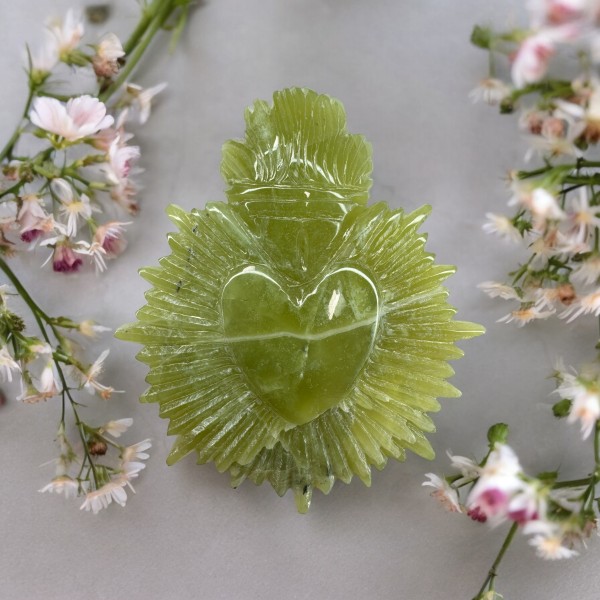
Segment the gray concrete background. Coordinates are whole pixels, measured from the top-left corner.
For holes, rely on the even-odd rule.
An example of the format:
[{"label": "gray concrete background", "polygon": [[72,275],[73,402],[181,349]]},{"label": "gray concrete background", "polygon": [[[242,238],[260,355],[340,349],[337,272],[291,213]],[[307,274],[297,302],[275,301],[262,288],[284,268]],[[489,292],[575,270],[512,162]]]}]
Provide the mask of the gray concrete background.
[{"label": "gray concrete background", "polygon": [[[78,503],[36,493],[52,476],[51,467],[38,467],[57,454],[52,442],[59,410],[55,402],[30,407],[13,402],[0,409],[0,458],[3,478],[0,499],[0,598],[13,600],[66,599],[340,600],[345,599],[417,600],[470,599],[478,588],[503,538],[504,530],[493,531],[458,516],[445,514],[420,486],[425,472],[447,468],[445,449],[469,456],[484,452],[486,428],[496,420],[512,425],[511,441],[531,472],[561,467],[567,477],[587,472],[591,452],[580,443],[577,428],[554,422],[549,411],[551,383],[546,377],[554,359],[561,354],[572,364],[591,356],[596,334],[592,318],[567,327],[552,321],[520,330],[494,323],[507,307],[484,298],[474,287],[482,280],[501,278],[518,257],[516,252],[484,235],[480,228],[487,210],[503,211],[507,197],[501,178],[507,169],[522,164],[523,148],[512,119],[468,102],[468,92],[486,72],[486,56],[467,44],[472,25],[480,21],[504,26],[520,10],[517,0],[422,0],[208,0],[195,14],[176,54],[168,59],[156,46],[135,80],[147,86],[167,79],[169,86],[147,127],[137,132],[145,169],[142,212],[130,229],[130,249],[100,280],[91,274],[65,278],[14,263],[49,313],[92,317],[112,328],[132,319],[147,287],[135,272],[168,252],[165,234],[172,229],[163,209],[171,201],[190,209],[224,197],[218,168],[222,141],[243,134],[242,110],[256,98],[270,98],[273,90],[292,85],[308,86],[344,100],[351,131],[365,134],[374,146],[374,198],[411,209],[427,201],[435,210],[425,226],[439,261],[460,266],[448,284],[461,318],[477,321],[489,328],[486,336],[462,344],[467,356],[457,363],[453,383],[463,391],[463,398],[444,401],[433,443],[439,455],[433,465],[416,457],[374,474],[372,486],[337,484],[329,497],[316,493],[309,516],[296,515],[292,497],[279,499],[270,488],[245,484],[235,492],[213,466],[196,466],[192,455],[169,469],[164,463],[171,443],[155,408],[135,401],[144,389],[145,367],[134,360],[135,346],[106,338],[89,349],[95,354],[108,345],[111,351],[104,380],[128,393],[87,412],[94,419],[134,416],[136,422],[126,442],[153,437],[152,457],[125,509],[115,506],[95,517],[78,511]],[[592,540],[590,550],[570,563],[544,563],[520,537],[504,562],[499,586],[507,599],[598,598],[600,544]],[[79,0],[26,0],[4,4],[0,61],[0,139],[7,139],[24,100],[23,45],[35,41],[46,14],[62,14]],[[134,0],[119,0],[110,23],[100,28],[125,36],[137,18]]]}]

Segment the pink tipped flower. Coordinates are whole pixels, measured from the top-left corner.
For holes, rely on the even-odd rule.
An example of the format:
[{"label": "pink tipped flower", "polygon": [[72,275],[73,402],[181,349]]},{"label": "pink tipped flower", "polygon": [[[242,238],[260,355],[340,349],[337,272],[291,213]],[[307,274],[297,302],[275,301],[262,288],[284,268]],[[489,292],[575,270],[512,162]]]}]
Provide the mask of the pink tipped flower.
[{"label": "pink tipped flower", "polygon": [[547,70],[549,61],[555,50],[553,40],[545,32],[541,32],[526,39],[519,48],[513,60],[511,72],[513,82],[517,88],[522,88],[529,84],[539,81],[545,74]]},{"label": "pink tipped flower", "polygon": [[[83,260],[76,254],[71,244],[67,240],[57,241],[54,247],[53,254],[51,255],[53,271],[68,274],[77,272],[83,264]],[[45,242],[51,242],[57,240],[48,240]]]},{"label": "pink tipped flower", "polygon": [[96,49],[96,54],[92,57],[92,63],[95,74],[99,77],[103,77],[107,78],[111,77],[117,73],[119,69],[119,59],[125,55],[122,45],[118,37],[112,33],[107,33],[100,41]]},{"label": "pink tipped flower", "polygon": [[115,258],[123,252],[127,246],[127,241],[123,234],[125,226],[130,225],[130,222],[121,222],[111,221],[99,227],[95,232],[93,241],[99,244],[104,251],[106,258]]},{"label": "pink tipped flower", "polygon": [[21,203],[17,218],[22,241],[30,242],[43,233],[40,224],[46,221],[49,216],[42,207],[42,199],[36,195],[31,194],[20,197]]},{"label": "pink tipped flower", "polygon": [[132,181],[127,179],[112,188],[110,194],[112,199],[126,210],[130,215],[136,215],[139,211],[139,206],[134,197],[138,191],[136,186]]},{"label": "pink tipped flower", "polygon": [[106,175],[110,182],[116,185],[125,183],[130,173],[134,163],[140,156],[140,150],[138,146],[130,146],[122,145],[118,136],[111,144],[108,153],[109,161],[105,170]]},{"label": "pink tipped flower", "polygon": [[47,97],[35,97],[30,115],[31,122],[39,128],[63,138],[69,142],[74,142],[93,134],[112,125],[114,121],[113,117],[107,114],[106,106],[98,99],[88,95],[84,95],[69,99],[66,105],[56,99]]}]

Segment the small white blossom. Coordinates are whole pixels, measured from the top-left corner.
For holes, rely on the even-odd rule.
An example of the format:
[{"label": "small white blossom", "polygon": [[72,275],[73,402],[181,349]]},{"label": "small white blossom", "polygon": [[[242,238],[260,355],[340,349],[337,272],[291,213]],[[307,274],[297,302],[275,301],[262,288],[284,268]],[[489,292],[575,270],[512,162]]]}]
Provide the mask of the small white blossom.
[{"label": "small white blossom", "polygon": [[592,285],[597,283],[600,276],[600,254],[594,253],[578,264],[578,265],[572,272],[570,278],[573,282],[580,283],[587,285]]},{"label": "small white blossom", "polygon": [[21,368],[10,353],[7,346],[3,346],[0,349],[0,381],[5,382],[12,382],[13,376],[13,372],[17,373],[21,373]]},{"label": "small white blossom", "polygon": [[106,508],[114,501],[124,508],[127,499],[127,495],[124,487],[127,482],[121,479],[117,479],[108,482],[98,489],[87,493],[85,499],[80,508],[80,510],[92,511],[94,515]]},{"label": "small white blossom", "polygon": [[63,138],[69,142],[74,142],[91,135],[112,125],[114,120],[112,116],[107,115],[106,105],[96,98],[88,95],[83,95],[69,99],[66,105],[55,98],[45,97],[35,97],[29,117],[32,123],[40,128]]},{"label": "small white blossom", "polygon": [[78,331],[83,335],[88,338],[95,339],[99,333],[110,331],[111,329],[107,327],[98,324],[91,320],[85,320],[79,323]]},{"label": "small white blossom", "polygon": [[572,304],[559,315],[560,318],[566,318],[568,323],[572,322],[581,315],[589,314],[600,315],[600,289],[587,295],[578,297]]},{"label": "small white blossom", "polygon": [[494,78],[486,78],[481,81],[478,87],[477,87],[470,92],[469,97],[474,103],[482,101],[489,105],[497,105],[510,95],[511,91],[510,87],[504,81]]},{"label": "small white blossom", "polygon": [[486,281],[477,285],[477,287],[490,297],[494,298],[498,297],[507,300],[521,300],[521,298],[517,292],[513,287],[498,282],[490,281]]},{"label": "small white blossom", "polygon": [[92,58],[92,62],[95,73],[99,77],[110,77],[116,74],[119,69],[118,59],[122,58],[125,54],[121,43],[118,37],[112,33],[108,33],[102,37],[96,49],[96,53]]},{"label": "small white blossom", "polygon": [[109,354],[109,349],[103,351],[93,364],[84,372],[77,370],[76,375],[77,373],[80,383],[88,393],[93,394],[98,393],[102,398],[107,399],[116,391],[113,388],[105,386],[96,380],[103,371],[104,362]]},{"label": "small white blossom", "polygon": [[65,498],[76,497],[78,494],[79,486],[77,482],[67,475],[62,475],[55,478],[48,484],[38,491],[42,493],[46,492],[59,494],[63,494]]},{"label": "small white blossom", "polygon": [[66,235],[71,237],[76,235],[78,230],[78,221],[81,217],[85,220],[90,219],[92,214],[92,207],[89,199],[87,195],[81,194],[78,200],[72,196],[69,200],[63,200],[59,210],[63,216],[67,218],[66,229]]},{"label": "small white blossom", "polygon": [[47,35],[45,40],[41,47],[36,51],[30,53],[31,67],[32,71],[43,74],[47,74],[51,72],[57,64],[59,60],[58,50],[55,38],[51,36]]},{"label": "small white blossom", "polygon": [[558,374],[561,382],[555,391],[560,397],[568,399],[572,401],[572,405],[567,420],[568,423],[573,423],[579,420],[581,423],[581,433],[584,440],[588,438],[594,429],[597,420],[600,419],[600,386],[597,380],[589,381],[581,377],[575,376],[565,372]]},{"label": "small white blossom", "polygon": [[556,524],[547,521],[535,520],[527,523],[524,528],[523,533],[526,535],[533,535],[529,542],[536,550],[538,556],[547,560],[555,560],[566,559],[577,556],[577,552],[563,545],[564,535],[560,527]]},{"label": "small white blossom", "polygon": [[554,309],[544,311],[539,309],[537,306],[533,305],[526,308],[522,308],[513,311],[497,320],[500,323],[508,323],[515,322],[517,326],[522,327],[534,320],[546,319],[555,313]]},{"label": "small white blossom", "polygon": [[119,136],[111,143],[108,154],[109,161],[104,170],[107,177],[110,182],[116,185],[125,183],[131,171],[134,162],[140,158],[140,151],[139,147],[122,145]]},{"label": "small white blossom", "polygon": [[459,487],[463,484],[476,479],[480,473],[480,467],[475,461],[467,457],[457,455],[453,455],[447,450],[447,455],[451,462],[452,467],[457,470],[459,470],[463,477],[453,482],[454,486]]},{"label": "small white blossom", "polygon": [[495,234],[508,241],[517,243],[523,239],[519,231],[514,225],[510,219],[503,215],[499,215],[492,213],[486,213],[486,217],[489,221],[483,225],[482,228],[486,233]]},{"label": "small white blossom", "polygon": [[101,428],[102,431],[116,438],[120,437],[133,423],[133,418],[126,418],[107,422]]},{"label": "small white blossom", "polygon": [[48,29],[54,37],[59,55],[62,60],[73,50],[78,46],[84,33],[84,28],[81,16],[72,9],[69,9],[64,20],[58,19],[54,19],[48,23]]},{"label": "small white blossom", "polygon": [[139,120],[140,124],[146,123],[150,115],[152,102],[154,97],[166,88],[167,84],[164,82],[150,88],[145,89],[138,85],[131,83],[127,85],[127,92],[132,100],[132,105],[137,111],[139,115]]},{"label": "small white blossom", "polygon": [[430,495],[435,498],[441,503],[444,508],[450,512],[462,512],[458,499],[458,495],[455,489],[450,486],[446,481],[442,479],[434,473],[428,473],[425,475],[429,480],[422,483],[422,486],[429,486],[434,488],[434,491]]}]

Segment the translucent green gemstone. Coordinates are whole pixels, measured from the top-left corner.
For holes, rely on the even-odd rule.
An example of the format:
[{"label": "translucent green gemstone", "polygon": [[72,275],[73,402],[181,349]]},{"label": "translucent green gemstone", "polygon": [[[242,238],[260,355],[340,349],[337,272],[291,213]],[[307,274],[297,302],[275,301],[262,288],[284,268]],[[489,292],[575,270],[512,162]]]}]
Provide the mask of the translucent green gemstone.
[{"label": "translucent green gemstone", "polygon": [[222,170],[228,185],[228,203],[216,202],[188,213],[173,205],[167,210],[179,231],[169,237],[172,254],[160,260],[160,267],[143,269],[141,274],[153,285],[135,323],[121,327],[117,336],[145,345],[137,357],[149,365],[148,390],[141,400],[159,403],[161,416],[170,420],[169,433],[178,437],[167,461],[171,464],[195,450],[199,463],[214,462],[220,471],[229,470],[234,487],[247,478],[258,484],[267,480],[280,495],[293,488],[299,511],[307,511],[314,487],[328,493],[336,479],[349,482],[355,474],[369,486],[372,466],[382,468],[390,457],[403,461],[407,449],[430,459],[434,453],[424,434],[435,429],[427,413],[439,409],[438,397],[460,395],[445,379],[454,373],[446,361],[462,354],[453,342],[482,333],[478,325],[456,321],[442,282],[455,268],[434,264],[433,256],[425,251],[425,236],[417,231],[430,210],[427,206],[408,214],[382,203],[367,205],[371,166],[371,148],[363,137],[346,132],[344,108],[337,100],[298,87],[275,94],[273,107],[259,100],[246,114],[246,139],[224,144]]},{"label": "translucent green gemstone", "polygon": [[233,276],[225,285],[222,296],[222,305],[225,339],[254,392],[281,416],[295,426],[307,423],[329,409],[340,404],[354,384],[371,351],[379,320],[378,293],[372,280],[358,268],[340,267],[326,274],[320,281],[289,285],[281,281],[265,270],[250,266]]}]

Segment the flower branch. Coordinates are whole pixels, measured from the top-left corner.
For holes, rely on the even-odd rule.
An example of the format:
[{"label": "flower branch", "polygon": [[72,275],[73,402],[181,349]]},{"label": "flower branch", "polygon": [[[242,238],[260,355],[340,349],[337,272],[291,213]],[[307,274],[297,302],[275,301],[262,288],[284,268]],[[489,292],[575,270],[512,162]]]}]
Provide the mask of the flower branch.
[{"label": "flower branch", "polygon": [[[101,220],[102,214],[116,209],[134,216],[138,210],[135,163],[140,159],[140,147],[128,144],[133,135],[127,130],[134,119],[143,125],[149,118],[154,97],[165,88],[165,83],[144,90],[129,79],[155,37],[173,17],[181,28],[186,23],[191,0],[154,0],[143,4],[141,19],[124,46],[112,32],[103,36],[94,44],[83,47],[84,23],[73,10],[62,20],[54,20],[48,23],[44,44],[34,51],[27,49],[28,95],[16,128],[0,152],[0,268],[10,285],[0,286],[0,380],[10,382],[16,377],[21,383],[20,401],[31,404],[61,398],[56,440],[60,451],[53,480],[39,491],[84,497],[81,508],[96,513],[113,502],[125,506],[128,488],[133,491],[132,482],[144,468],[150,443],[148,439],[131,446],[120,445],[118,438],[132,425],[132,419],[116,419],[95,427],[83,417],[84,405],[75,397],[81,390],[107,401],[116,391],[99,381],[109,350],[102,352],[95,361],[88,364],[74,335],[93,338],[107,329],[89,320],[75,321],[67,317],[51,317],[25,288],[8,260],[18,253],[50,248],[48,259],[54,272],[62,275],[80,272],[86,259],[101,273],[109,260],[116,258],[126,249],[125,228],[132,223],[122,220]],[[85,94],[73,94],[58,87],[67,74],[76,79],[82,70],[95,73],[95,85]],[[24,321],[9,305],[13,293],[21,298],[36,323],[41,339],[28,333]]]}]

